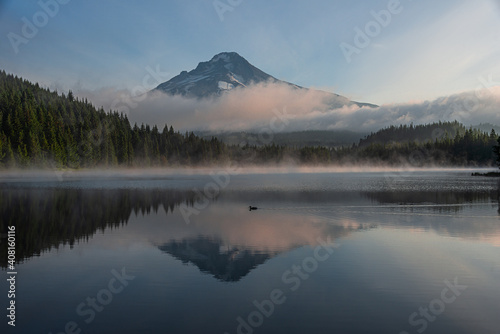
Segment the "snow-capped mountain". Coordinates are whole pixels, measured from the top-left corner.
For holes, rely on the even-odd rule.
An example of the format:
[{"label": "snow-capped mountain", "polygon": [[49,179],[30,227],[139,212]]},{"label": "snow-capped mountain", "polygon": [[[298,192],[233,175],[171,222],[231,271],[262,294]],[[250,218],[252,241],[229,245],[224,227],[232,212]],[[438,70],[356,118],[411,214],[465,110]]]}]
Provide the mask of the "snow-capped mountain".
[{"label": "snow-capped mountain", "polygon": [[268,81],[273,82],[280,82],[277,79],[253,66],[245,59],[235,52],[225,52],[217,55],[207,62],[202,62],[193,70],[189,72],[185,71],[168,81],[159,85],[156,89],[160,90],[173,95],[178,94],[190,97],[195,97],[199,98],[219,95],[224,92],[229,91],[237,87],[246,87],[250,85]]},{"label": "snow-capped mountain", "polygon": [[[214,56],[210,61],[199,63],[197,67],[189,72],[183,71],[178,75],[168,81],[161,84],[154,89],[173,95],[181,95],[196,98],[216,97],[228,92],[238,87],[248,87],[254,84],[265,82],[284,84],[297,89],[307,89],[294,84],[279,80],[254,66],[236,52],[224,52]],[[360,106],[368,106],[375,107],[375,105],[355,102],[337,94],[327,93],[327,102],[331,107],[336,108],[346,105],[357,104]]]}]

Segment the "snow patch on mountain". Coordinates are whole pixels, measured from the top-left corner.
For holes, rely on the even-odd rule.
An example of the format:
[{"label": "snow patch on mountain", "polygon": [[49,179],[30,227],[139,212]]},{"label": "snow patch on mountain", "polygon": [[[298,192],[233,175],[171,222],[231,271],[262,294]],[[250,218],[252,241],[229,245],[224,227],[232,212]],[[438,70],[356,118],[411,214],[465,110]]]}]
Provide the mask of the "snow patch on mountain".
[{"label": "snow patch on mountain", "polygon": [[222,60],[226,62],[230,62],[230,59],[229,54],[225,53],[220,53],[212,58],[211,62],[216,62],[222,59]]},{"label": "snow patch on mountain", "polygon": [[230,90],[234,88],[235,87],[231,84],[223,81],[219,81],[218,84],[219,89],[226,90]]}]

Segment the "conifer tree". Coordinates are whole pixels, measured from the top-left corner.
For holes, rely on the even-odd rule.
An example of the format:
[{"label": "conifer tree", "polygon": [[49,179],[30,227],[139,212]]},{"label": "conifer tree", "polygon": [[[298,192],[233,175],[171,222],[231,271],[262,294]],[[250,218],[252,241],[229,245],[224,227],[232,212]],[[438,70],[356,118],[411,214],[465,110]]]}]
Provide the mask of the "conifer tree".
[{"label": "conifer tree", "polygon": [[496,156],[496,163],[499,168],[500,168],[500,137],[498,137],[497,140],[497,145],[493,146],[493,151]]}]

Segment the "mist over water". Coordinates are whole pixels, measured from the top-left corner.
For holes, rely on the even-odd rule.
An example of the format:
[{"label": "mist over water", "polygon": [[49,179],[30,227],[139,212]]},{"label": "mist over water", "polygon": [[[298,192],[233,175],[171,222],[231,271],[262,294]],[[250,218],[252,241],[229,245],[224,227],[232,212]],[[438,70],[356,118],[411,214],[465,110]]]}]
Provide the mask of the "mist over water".
[{"label": "mist over water", "polygon": [[500,334],[500,107],[500,0],[458,1],[279,1],[212,0],[206,1],[131,1],[121,2],[53,0],[0,1],[0,176],[0,333],[241,334]]},{"label": "mist over water", "polygon": [[[271,291],[280,290],[284,298],[254,332],[297,334],[314,327],[319,332],[366,333],[369,326],[369,332],[412,333],[421,328],[407,321],[409,316],[440,297],[447,280],[467,287],[433,322],[427,321],[429,333],[470,333],[480,320],[483,333],[495,333],[499,325],[496,313],[500,299],[497,287],[500,274],[499,183],[495,178],[470,177],[471,169],[380,169],[363,170],[304,168],[292,172],[282,169],[248,168],[224,178],[220,169],[165,170],[111,170],[74,172],[55,179],[47,172],[4,176],[0,180],[0,209],[2,233],[8,223],[15,225],[17,232],[19,277],[23,277],[17,312],[32,320],[18,324],[20,332],[60,332],[69,321],[74,321],[83,332],[105,332],[112,328],[123,333],[137,333],[144,329],[144,320],[150,333],[200,332],[237,333],[241,319],[250,326],[259,309],[255,305],[270,299]],[[115,270],[121,270],[133,278],[91,322],[76,309],[88,297],[102,296]],[[40,309],[37,305],[49,299],[54,300],[53,307]],[[223,185],[215,192],[207,184],[218,184],[213,173]],[[333,249],[316,248],[326,243],[336,245]],[[249,204],[259,209],[249,212]],[[1,262],[3,272],[7,263]]]},{"label": "mist over water", "polygon": [[496,171],[496,168],[440,167],[415,167],[410,164],[399,166],[382,166],[364,165],[326,166],[312,165],[282,164],[278,165],[274,164],[265,166],[255,166],[232,163],[224,165],[211,167],[187,167],[177,168],[173,167],[161,168],[131,168],[127,167],[119,168],[102,168],[63,170],[43,168],[39,169],[34,168],[26,169],[8,169],[0,172],[0,183],[8,184],[15,182],[27,184],[43,181],[88,180],[121,180],[174,178],[189,176],[201,176],[223,174],[233,176],[258,174],[262,175],[287,174],[293,175],[308,174],[340,174],[357,173],[361,175],[365,173],[374,173],[391,177],[395,175],[413,175],[424,172],[461,172],[469,174]]}]

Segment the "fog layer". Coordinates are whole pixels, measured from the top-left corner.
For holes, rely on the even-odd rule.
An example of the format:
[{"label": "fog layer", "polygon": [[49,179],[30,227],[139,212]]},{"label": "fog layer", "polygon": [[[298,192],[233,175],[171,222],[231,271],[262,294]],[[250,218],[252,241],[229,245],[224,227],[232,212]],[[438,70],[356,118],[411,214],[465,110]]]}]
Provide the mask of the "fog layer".
[{"label": "fog layer", "polygon": [[[101,106],[106,110],[117,110],[127,114],[131,123],[157,125],[161,128],[165,124],[172,125],[178,130],[242,131],[269,128],[277,132],[309,130],[347,129],[355,131],[374,131],[390,125],[409,124],[422,124],[440,121],[451,121],[456,120],[467,125],[486,123],[500,124],[500,85],[471,92],[467,92],[439,98],[431,101],[414,101],[402,104],[386,104],[377,108],[361,107],[353,105],[332,109],[332,95],[318,90],[303,90],[280,84],[266,83],[227,92],[218,98],[204,99],[193,99],[180,96],[172,96],[157,92],[134,96],[128,91],[107,90],[79,92],[78,95],[89,98],[96,106]],[[345,101],[338,97],[336,103]]]}]

